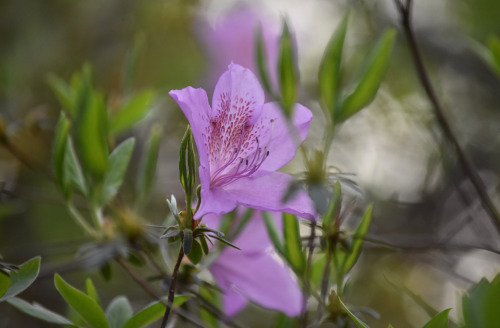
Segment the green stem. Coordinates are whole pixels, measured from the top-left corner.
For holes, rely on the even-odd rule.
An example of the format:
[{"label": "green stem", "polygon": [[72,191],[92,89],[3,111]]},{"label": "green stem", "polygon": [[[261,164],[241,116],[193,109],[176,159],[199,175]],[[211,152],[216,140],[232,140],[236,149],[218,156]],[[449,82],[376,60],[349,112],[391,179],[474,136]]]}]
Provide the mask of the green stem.
[{"label": "green stem", "polygon": [[94,228],[90,226],[84,218],[74,206],[70,203],[68,203],[67,206],[72,218],[73,218],[76,223],[89,235],[94,238],[98,238],[98,234]]}]

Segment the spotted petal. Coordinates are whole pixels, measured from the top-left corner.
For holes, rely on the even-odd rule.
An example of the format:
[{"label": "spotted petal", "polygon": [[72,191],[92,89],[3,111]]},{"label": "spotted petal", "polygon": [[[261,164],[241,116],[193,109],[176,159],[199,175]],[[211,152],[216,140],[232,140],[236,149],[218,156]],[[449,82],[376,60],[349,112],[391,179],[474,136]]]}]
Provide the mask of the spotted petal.
[{"label": "spotted petal", "polygon": [[312,119],[312,114],[310,110],[299,104],[295,104],[292,113],[292,124],[288,125],[282,110],[277,103],[266,103],[263,108],[263,112],[260,119],[260,124],[272,121],[271,134],[271,138],[267,147],[269,155],[260,167],[260,169],[270,171],[276,171],[293,159],[299,146],[306,138],[308,133],[309,125]]}]

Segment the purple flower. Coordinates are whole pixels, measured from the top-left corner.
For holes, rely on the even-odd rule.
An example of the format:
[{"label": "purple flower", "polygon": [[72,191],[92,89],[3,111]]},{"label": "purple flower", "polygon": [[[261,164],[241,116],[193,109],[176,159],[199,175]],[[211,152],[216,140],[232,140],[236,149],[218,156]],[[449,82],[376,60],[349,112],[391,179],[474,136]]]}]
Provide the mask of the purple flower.
[{"label": "purple flower", "polygon": [[297,137],[293,138],[284,116],[277,103],[264,103],[264,93],[255,75],[249,70],[233,63],[220,78],[215,88],[211,108],[206,93],[203,89],[185,88],[181,90],[173,90],[169,93],[179,105],[190,123],[198,151],[200,163],[199,172],[201,187],[201,205],[194,218],[198,219],[209,213],[218,214],[230,212],[239,204],[261,210],[288,212],[313,220],[315,213],[312,202],[305,192],[299,192],[290,201],[283,203],[282,198],[293,178],[288,174],[276,172],[294,157],[298,146],[297,141],[301,142],[306,138],[312,115],[308,109],[298,104],[294,106],[292,121]]},{"label": "purple flower", "polygon": [[219,76],[227,69],[227,64],[233,61],[256,72],[257,70],[254,44],[255,32],[256,28],[260,25],[262,32],[263,40],[266,50],[266,54],[268,66],[267,68],[270,73],[270,78],[273,86],[277,87],[277,81],[275,65],[278,57],[278,48],[280,32],[279,24],[268,17],[252,8],[246,7],[240,7],[230,11],[220,18],[212,29],[206,22],[198,22],[197,26],[197,30],[200,41],[208,53],[210,62],[208,76]]},{"label": "purple flower", "polygon": [[[220,255],[208,268],[222,291],[222,303],[224,311],[228,316],[232,316],[244,308],[248,300],[267,308],[283,312],[289,316],[297,316],[302,312],[304,297],[295,278],[275,252],[264,225],[261,212],[256,211],[250,219],[242,233],[238,236],[234,242],[242,250],[226,247]],[[214,215],[206,215],[204,221],[209,227],[216,228],[220,218]],[[273,213],[276,217],[279,213]],[[282,220],[276,220],[277,224]]]}]

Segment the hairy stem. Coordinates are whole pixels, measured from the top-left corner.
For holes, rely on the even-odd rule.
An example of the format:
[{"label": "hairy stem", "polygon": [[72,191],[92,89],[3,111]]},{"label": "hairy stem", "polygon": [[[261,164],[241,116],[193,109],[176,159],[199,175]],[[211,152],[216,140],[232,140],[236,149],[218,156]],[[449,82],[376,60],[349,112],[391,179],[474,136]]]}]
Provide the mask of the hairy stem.
[{"label": "hairy stem", "polygon": [[181,245],[181,246],[174,269],[172,273],[169,290],[167,305],[166,311],[162,321],[161,328],[165,328],[167,323],[170,312],[173,305],[173,303],[175,292],[176,281],[180,265],[184,256],[184,250],[182,244]]},{"label": "hairy stem", "polygon": [[500,215],[489,195],[483,181],[482,181],[469,157],[465,154],[453,132],[444,114],[444,111],[437,97],[423,62],[421,53],[415,37],[411,21],[411,14],[412,0],[407,0],[404,5],[401,0],[395,0],[395,4],[399,11],[401,17],[402,25],[408,41],[410,49],[419,79],[432,105],[438,122],[444,134],[455,150],[458,160],[466,174],[476,190],[484,208],[491,218],[496,229],[500,234]]}]

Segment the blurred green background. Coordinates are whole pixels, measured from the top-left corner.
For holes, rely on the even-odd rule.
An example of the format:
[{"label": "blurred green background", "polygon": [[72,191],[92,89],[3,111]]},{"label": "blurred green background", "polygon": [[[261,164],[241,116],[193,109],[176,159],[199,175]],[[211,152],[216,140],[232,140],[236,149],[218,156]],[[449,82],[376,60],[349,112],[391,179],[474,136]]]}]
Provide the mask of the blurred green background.
[{"label": "blurred green background", "polygon": [[[159,123],[164,129],[155,189],[144,219],[158,225],[167,215],[166,195],[182,195],[177,175],[178,146],[187,121],[167,94],[169,90],[187,86],[213,88],[216,78],[212,76],[213,52],[202,36],[235,8],[250,8],[278,24],[285,16],[296,33],[302,86],[300,102],[312,109],[315,115],[307,145],[314,149],[324,135],[322,115],[317,100],[317,71],[324,48],[333,30],[347,10],[351,12],[347,41],[347,62],[342,64],[348,75],[361,62],[366,51],[386,27],[400,24],[392,1],[251,1],[234,3],[227,1],[180,1],[156,0],[64,1],[0,1],[0,128],[28,163],[22,163],[5,148],[0,148],[0,252],[6,262],[21,263],[36,255],[42,255],[42,274],[33,287],[21,296],[64,312],[62,300],[53,287],[52,276],[53,270],[68,270],[67,280],[81,288],[85,277],[91,275],[99,288],[104,305],[117,294],[127,294],[139,307],[149,300],[116,266],[116,278],[106,283],[96,271],[72,270],[71,263],[79,246],[86,241],[81,232],[69,218],[57,189],[44,175],[50,168],[51,141],[61,106],[46,81],[48,74],[53,73],[66,80],[85,63],[93,65],[96,88],[106,93],[110,104],[119,104],[129,95],[151,88],[157,91],[154,109],[138,127],[128,133],[139,138],[127,181],[133,182],[141,151],[153,123]],[[403,34],[399,32],[386,80],[373,104],[344,124],[337,132],[328,162],[346,173],[353,173],[364,195],[353,195],[360,203],[375,202],[374,219],[370,232],[371,239],[401,246],[389,249],[377,242],[367,243],[364,253],[351,278],[349,301],[353,306],[371,308],[379,314],[379,320],[365,316],[371,327],[419,327],[429,319],[426,306],[441,310],[452,306],[451,318],[460,321],[460,294],[484,275],[490,278],[500,271],[499,258],[500,238],[435,122],[432,110],[419,85]],[[414,24],[432,80],[459,141],[473,161],[497,205],[500,167],[500,80],[472,49],[472,39],[484,44],[490,35],[500,36],[500,2],[493,0],[458,0],[438,1],[415,1]],[[0,304],[0,327],[49,327],[4,304]],[[255,317],[256,307],[251,307],[238,316],[243,320]],[[127,182],[122,189],[125,199],[132,197]],[[286,168],[296,172],[301,169],[298,161]],[[263,325],[252,318],[247,327]]]}]

